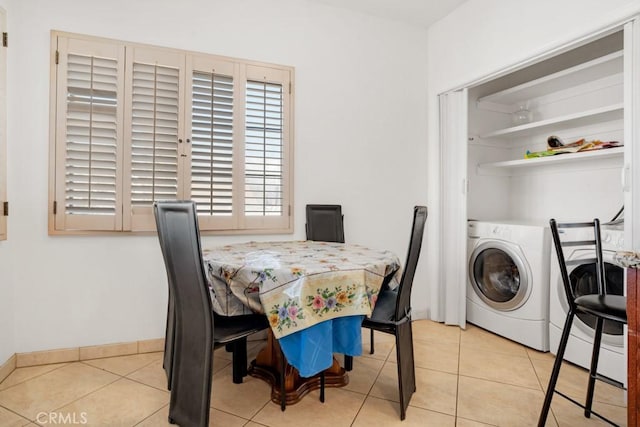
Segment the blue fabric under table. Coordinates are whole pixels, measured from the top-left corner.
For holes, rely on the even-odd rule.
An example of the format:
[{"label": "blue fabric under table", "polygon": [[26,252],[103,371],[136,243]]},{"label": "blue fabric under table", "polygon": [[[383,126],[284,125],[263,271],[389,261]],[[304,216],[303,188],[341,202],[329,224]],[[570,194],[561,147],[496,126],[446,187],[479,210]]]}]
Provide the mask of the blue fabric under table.
[{"label": "blue fabric under table", "polygon": [[362,355],[361,326],[364,315],[340,317],[322,322],[313,326],[278,339],[280,346],[289,364],[295,367],[302,377],[310,377],[332,366],[333,362],[333,353],[339,353],[354,356]]}]

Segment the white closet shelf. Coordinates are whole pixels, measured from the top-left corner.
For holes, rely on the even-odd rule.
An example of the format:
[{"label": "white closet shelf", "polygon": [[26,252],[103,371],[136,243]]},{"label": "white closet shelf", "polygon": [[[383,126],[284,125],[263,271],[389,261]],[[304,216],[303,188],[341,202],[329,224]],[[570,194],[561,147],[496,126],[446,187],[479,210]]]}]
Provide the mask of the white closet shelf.
[{"label": "white closet shelf", "polygon": [[561,126],[566,128],[589,124],[593,122],[602,122],[623,118],[623,103],[611,105],[551,118],[521,125],[497,130],[478,135],[481,139],[521,136],[543,131],[547,128],[552,128],[556,130]]},{"label": "white closet shelf", "polygon": [[624,147],[616,147],[605,149],[583,152],[560,154],[552,156],[496,162],[478,164],[478,168],[485,170],[505,170],[532,167],[538,167],[544,165],[554,165],[592,160],[596,160],[619,157],[622,160],[624,152]]},{"label": "white closet shelf", "polygon": [[576,86],[594,81],[614,74],[619,73],[623,70],[623,51],[617,51],[612,53],[555,73],[485,96],[477,100],[479,105],[484,103],[493,104],[513,105],[530,99],[539,97],[546,94],[550,94],[569,87]]}]

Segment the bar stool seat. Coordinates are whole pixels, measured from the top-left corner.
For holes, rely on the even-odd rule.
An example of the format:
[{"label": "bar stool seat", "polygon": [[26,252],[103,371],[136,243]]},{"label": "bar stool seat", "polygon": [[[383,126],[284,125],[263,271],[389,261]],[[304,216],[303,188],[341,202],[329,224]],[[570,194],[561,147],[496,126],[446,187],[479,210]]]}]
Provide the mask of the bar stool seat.
[{"label": "bar stool seat", "polygon": [[584,295],[575,299],[575,302],[579,310],[609,320],[625,323],[627,322],[626,301],[626,297],[617,295]]}]

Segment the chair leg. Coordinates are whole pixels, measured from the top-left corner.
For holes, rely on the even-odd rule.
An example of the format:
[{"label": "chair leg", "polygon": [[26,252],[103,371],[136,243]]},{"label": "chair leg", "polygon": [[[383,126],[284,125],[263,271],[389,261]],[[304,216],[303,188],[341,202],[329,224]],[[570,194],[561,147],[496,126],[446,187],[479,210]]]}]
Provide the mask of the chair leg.
[{"label": "chair leg", "polygon": [[570,309],[566,319],[552,371],[546,393],[543,405],[538,422],[538,427],[543,427],[545,426],[548,414],[557,382],[564,355],[568,341],[573,320],[575,315],[574,311]]},{"label": "chair leg", "polygon": [[281,362],[280,385],[280,396],[281,402],[280,400],[281,411],[285,411],[286,405],[286,389],[285,385],[286,371],[286,367],[287,363],[283,352],[280,349]]},{"label": "chair leg", "polygon": [[374,354],[374,330],[372,329],[370,329],[370,354]]},{"label": "chair leg", "polygon": [[323,404],[325,401],[325,373],[323,370],[320,374],[320,400]]},{"label": "chair leg", "polygon": [[243,381],[243,377],[246,376],[247,370],[247,338],[245,337],[235,341],[227,346],[231,346],[232,352],[232,369],[233,383],[237,384],[241,384]]},{"label": "chair leg", "polygon": [[598,317],[597,320],[594,339],[589,377],[584,413],[585,417],[590,418],[594,393],[598,362],[601,342],[604,320],[603,318]]},{"label": "chair leg", "polygon": [[406,416],[406,411],[412,396],[416,390],[414,358],[413,349],[412,330],[411,321],[396,326],[395,336],[396,340],[397,371],[398,377],[398,383],[400,403],[400,417],[403,421]]},{"label": "chair leg", "polygon": [[168,299],[167,316],[165,339],[164,347],[163,364],[167,379],[167,389],[171,391],[171,383],[173,363],[174,345],[175,313],[174,300],[170,291]]},{"label": "chair leg", "polygon": [[351,371],[353,368],[353,356],[348,355],[344,355],[344,369],[347,371]]},{"label": "chair leg", "polygon": [[172,388],[170,394],[168,420],[170,424],[201,426],[209,426],[213,362],[213,334],[203,338],[197,334],[191,334],[182,327],[179,322],[175,322],[174,349],[172,371]]}]

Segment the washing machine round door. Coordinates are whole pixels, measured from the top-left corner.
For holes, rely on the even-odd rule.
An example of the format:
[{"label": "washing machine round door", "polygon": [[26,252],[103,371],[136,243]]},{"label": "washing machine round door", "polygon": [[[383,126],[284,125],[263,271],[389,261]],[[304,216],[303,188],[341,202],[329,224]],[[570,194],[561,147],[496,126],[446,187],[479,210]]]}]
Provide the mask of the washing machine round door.
[{"label": "washing machine round door", "polygon": [[[596,267],[595,263],[587,263],[574,265],[568,267],[569,279],[576,297],[588,294],[597,294],[598,290],[596,274]],[[605,270],[606,293],[610,295],[624,295],[624,269],[618,265],[613,264],[613,255],[608,252],[604,252]],[[613,345],[622,346],[623,340],[624,328],[622,324],[605,320],[603,328],[603,342]],[[588,335],[593,336],[595,331],[596,321],[594,316],[584,313],[578,312],[577,316],[579,320],[575,325]],[[566,259],[569,260],[576,260],[582,258],[593,258],[593,253],[589,251],[585,253],[581,250],[577,250]],[[561,294],[560,298],[565,313],[568,312],[568,306],[562,283],[562,279],[558,278],[558,289]]]},{"label": "washing machine round door", "polygon": [[530,293],[529,270],[522,253],[518,246],[497,240],[488,240],[477,245],[470,256],[469,265],[470,282],[477,295],[490,307],[502,311],[508,311],[516,309],[525,303]]}]

